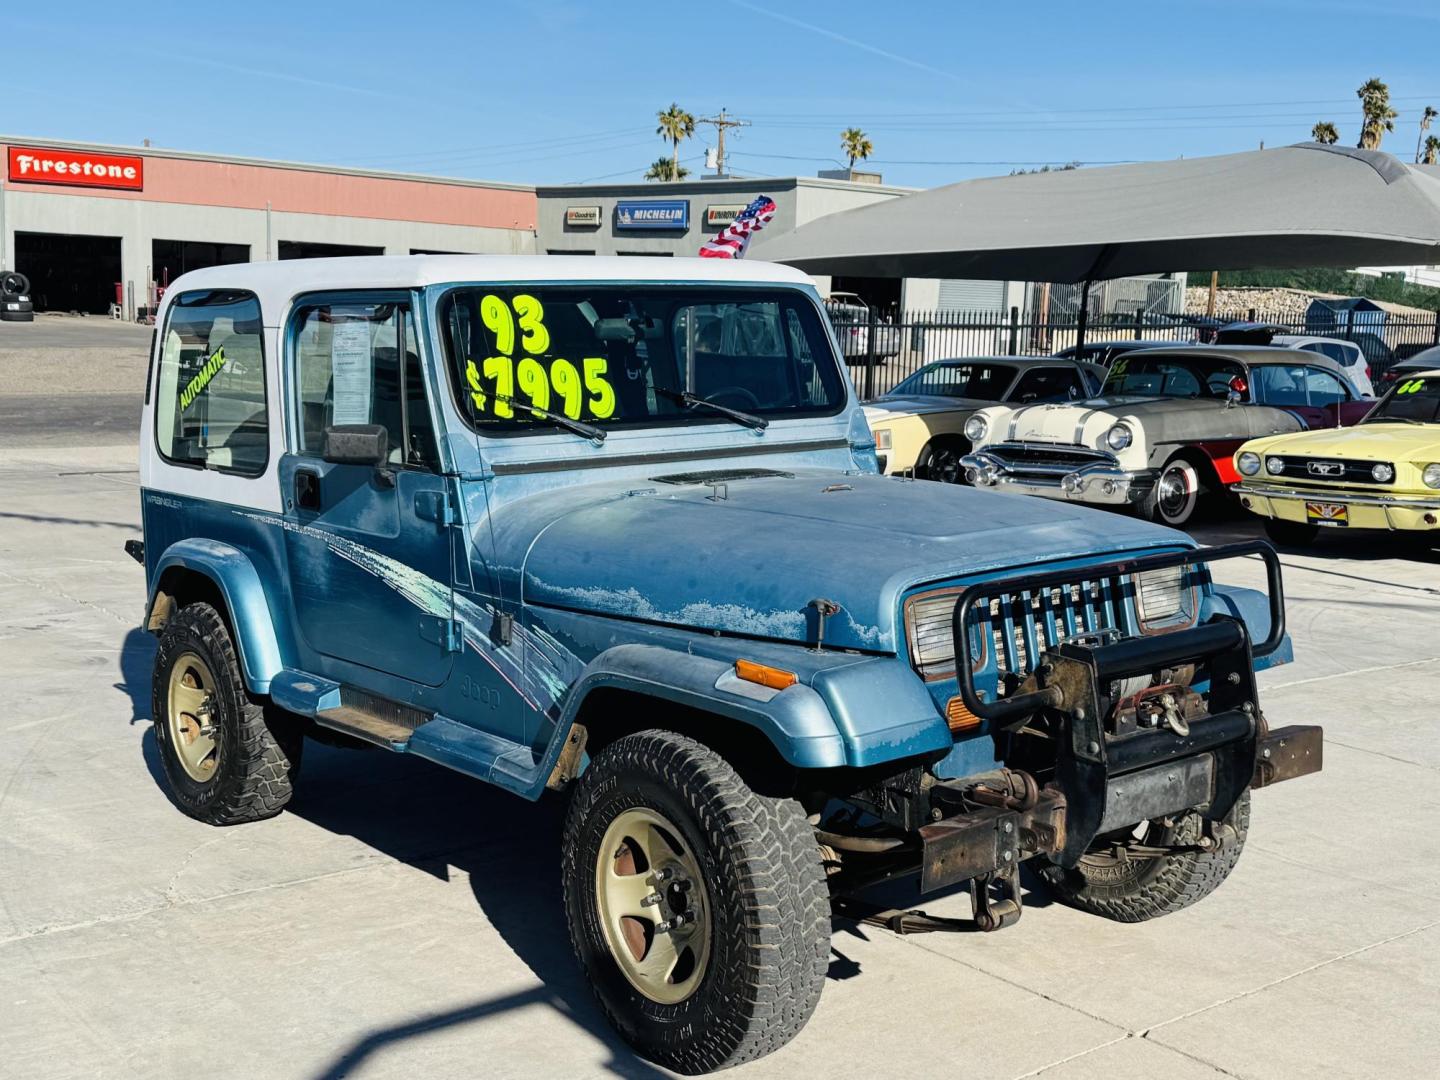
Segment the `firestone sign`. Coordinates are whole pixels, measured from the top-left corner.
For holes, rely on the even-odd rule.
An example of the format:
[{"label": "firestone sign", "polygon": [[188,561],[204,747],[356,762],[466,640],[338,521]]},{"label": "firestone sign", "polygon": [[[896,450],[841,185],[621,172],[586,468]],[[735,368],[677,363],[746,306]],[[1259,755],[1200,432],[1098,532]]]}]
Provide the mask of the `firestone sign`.
[{"label": "firestone sign", "polygon": [[8,177],[11,182],[36,183],[133,190],[143,190],[143,161],[141,157],[104,154],[78,151],[43,149],[12,146],[8,148]]}]

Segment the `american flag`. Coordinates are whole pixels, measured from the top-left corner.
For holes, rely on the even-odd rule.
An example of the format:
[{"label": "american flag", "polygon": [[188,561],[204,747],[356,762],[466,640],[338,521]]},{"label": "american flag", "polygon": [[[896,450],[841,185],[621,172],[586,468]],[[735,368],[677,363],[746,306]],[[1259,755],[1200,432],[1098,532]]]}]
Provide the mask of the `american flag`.
[{"label": "american flag", "polygon": [[762,194],[756,198],[724,229],[715,237],[703,244],[699,252],[700,257],[740,259],[744,256],[752,235],[764,227],[773,217],[777,209],[775,200]]}]

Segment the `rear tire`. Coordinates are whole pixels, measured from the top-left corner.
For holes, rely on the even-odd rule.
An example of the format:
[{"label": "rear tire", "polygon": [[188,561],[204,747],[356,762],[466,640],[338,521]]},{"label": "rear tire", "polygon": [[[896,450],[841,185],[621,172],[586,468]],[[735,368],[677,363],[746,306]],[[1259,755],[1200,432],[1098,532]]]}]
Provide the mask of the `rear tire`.
[{"label": "rear tire", "polygon": [[152,677],[152,715],[164,770],[173,800],[189,816],[216,826],[261,820],[278,814],[290,799],[303,745],[300,725],[288,723],[285,713],[267,708],[247,692],[230,632],[218,611],[206,602],[186,605],[171,617],[161,634]]},{"label": "rear tire", "polygon": [[[566,909],[573,947],[610,1022],[638,1052],[668,1068],[689,1074],[713,1071],[758,1058],[783,1046],[804,1026],[816,1006],[826,977],[830,938],[830,904],[818,847],[800,804],[791,799],[763,797],[750,789],[722,756],[690,738],[653,729],[625,737],[601,750],[576,784],[564,831],[562,869]],[[679,913],[680,927],[665,929]],[[653,888],[653,899],[635,899]]]},{"label": "rear tire", "polygon": [[915,470],[917,478],[952,484],[964,484],[964,470],[959,460],[969,449],[969,445],[954,439],[940,439],[926,444],[917,460]]},{"label": "rear tire", "polygon": [[1272,518],[1266,518],[1264,524],[1266,533],[1270,540],[1281,546],[1304,547],[1313,544],[1318,537],[1320,527],[1312,524],[1295,522]]},{"label": "rear tire", "polygon": [[[1224,821],[1234,830],[1236,837],[1216,852],[1195,852],[1155,858],[1116,859],[1111,843],[1095,845],[1074,868],[1066,869],[1052,863],[1040,865],[1038,874],[1058,901],[1083,911],[1120,922],[1140,922],[1176,912],[1209,895],[1223,882],[1237,863],[1246,840],[1250,818],[1250,792],[1245,791]],[[1167,819],[1173,823],[1150,822],[1143,839],[1146,844],[1179,845],[1195,843],[1201,835],[1202,820],[1198,812],[1192,811]]]}]

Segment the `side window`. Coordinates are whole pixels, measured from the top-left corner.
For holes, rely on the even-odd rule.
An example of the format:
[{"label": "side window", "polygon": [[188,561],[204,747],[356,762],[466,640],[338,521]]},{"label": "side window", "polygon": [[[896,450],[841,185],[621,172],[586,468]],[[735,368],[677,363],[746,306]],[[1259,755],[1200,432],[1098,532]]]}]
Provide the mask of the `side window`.
[{"label": "side window", "polygon": [[1089,396],[1077,371],[1069,368],[1046,367],[1030,369],[1022,376],[1009,399],[1020,402],[1058,402],[1082,399]]},{"label": "side window", "polygon": [[175,463],[249,476],[262,474],[268,461],[268,421],[265,391],[265,365],[261,312],[258,300],[252,293],[227,290],[205,290],[182,293],[172,302],[164,328],[155,391],[156,444],[162,458]]},{"label": "side window", "polygon": [[1306,367],[1304,374],[1307,397],[1307,404],[1314,406],[1326,406],[1351,399],[1350,395],[1340,380],[1331,373],[1322,369]]},{"label": "side window", "polygon": [[421,371],[414,322],[408,303],[382,302],[308,305],[298,308],[292,319],[291,334],[298,417],[299,453],[317,456],[322,452],[326,427],[351,424],[380,424],[388,430],[391,464],[435,469],[436,441]]}]

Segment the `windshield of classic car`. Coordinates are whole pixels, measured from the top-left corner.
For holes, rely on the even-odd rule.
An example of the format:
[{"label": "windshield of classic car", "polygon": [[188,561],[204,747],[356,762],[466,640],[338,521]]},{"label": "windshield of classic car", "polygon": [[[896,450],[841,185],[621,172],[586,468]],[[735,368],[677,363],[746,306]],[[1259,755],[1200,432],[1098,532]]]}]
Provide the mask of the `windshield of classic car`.
[{"label": "windshield of classic car", "polygon": [[1217,356],[1180,356],[1168,354],[1150,356],[1134,355],[1117,357],[1107,376],[1103,391],[1105,395],[1128,396],[1196,398],[1201,397],[1226,399],[1230,391],[1232,379],[1245,377],[1245,368],[1239,363]]},{"label": "windshield of classic car", "polygon": [[689,286],[514,286],[461,288],[447,295],[441,306],[442,334],[461,411],[480,431],[535,431],[550,426],[526,405],[601,427],[691,421],[716,422],[721,418],[705,402],[771,419],[834,414],[845,404],[845,388],[818,310],[805,294],[792,290]]},{"label": "windshield of classic car", "polygon": [[899,383],[887,396],[916,395],[949,396],[999,402],[1014,379],[1016,371],[1014,365],[965,362],[941,362],[927,366]]},{"label": "windshield of classic car", "polygon": [[1402,378],[1391,393],[1378,404],[1364,419],[1363,423],[1405,422],[1416,423],[1431,423],[1440,422],[1440,379],[1417,377],[1408,379]]}]

